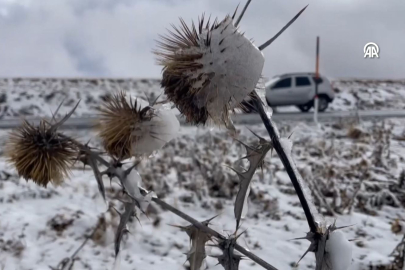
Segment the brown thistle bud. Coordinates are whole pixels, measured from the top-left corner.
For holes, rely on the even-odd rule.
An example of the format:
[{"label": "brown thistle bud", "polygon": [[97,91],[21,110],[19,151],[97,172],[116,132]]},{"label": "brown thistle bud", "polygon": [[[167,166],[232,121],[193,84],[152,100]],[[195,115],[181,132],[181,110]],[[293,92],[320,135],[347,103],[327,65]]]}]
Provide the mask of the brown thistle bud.
[{"label": "brown thistle bud", "polygon": [[70,167],[74,163],[74,159],[77,155],[77,146],[71,139],[57,132],[56,127],[43,120],[36,128],[26,121],[24,121],[23,125],[11,132],[6,147],[5,153],[9,162],[14,165],[19,175],[28,181],[30,179],[38,185],[45,187],[50,182],[55,185],[60,184],[65,177],[69,177]]},{"label": "brown thistle bud", "polygon": [[149,155],[154,151],[159,149],[167,142],[174,138],[176,133],[180,126],[178,121],[172,111],[162,109],[160,105],[151,106],[143,104],[142,100],[129,98],[121,91],[108,98],[100,110],[100,117],[98,125],[99,135],[103,142],[103,145],[108,154],[119,160],[123,160],[134,156]]}]

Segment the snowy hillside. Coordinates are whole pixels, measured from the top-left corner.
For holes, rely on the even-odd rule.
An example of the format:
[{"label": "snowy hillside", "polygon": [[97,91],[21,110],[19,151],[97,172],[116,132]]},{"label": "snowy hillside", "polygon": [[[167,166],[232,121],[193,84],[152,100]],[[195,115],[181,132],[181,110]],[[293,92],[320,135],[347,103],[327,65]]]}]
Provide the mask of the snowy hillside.
[{"label": "snowy hillside", "polygon": [[[404,169],[405,149],[404,120],[392,120],[385,123],[353,125],[337,123],[318,129],[313,126],[296,123],[278,123],[281,135],[285,137],[293,133],[293,155],[302,174],[316,196],[315,202],[326,219],[333,221],[332,212],[337,219],[337,226],[354,225],[342,230],[348,239],[356,239],[352,242],[354,251],[351,269],[368,269],[370,264],[375,266],[388,264],[394,259],[389,256],[404,235],[405,175],[400,176]],[[42,188],[18,178],[15,171],[0,157],[0,269],[45,270],[72,255],[95,226],[99,226],[95,234],[79,254],[72,270],[91,269],[96,270],[113,269],[114,259],[113,235],[119,220],[115,211],[107,209],[98,192],[96,182],[90,170],[77,168],[70,179],[59,187]],[[232,234],[235,225],[232,206],[236,194],[238,181],[236,175],[224,165],[233,165],[237,159],[245,155],[240,144],[234,141],[223,131],[199,128],[183,127],[181,135],[150,160],[145,160],[138,166],[146,188],[154,190],[160,198],[202,221],[219,214],[213,221],[213,228]],[[255,175],[249,200],[248,218],[242,223],[242,229],[247,229],[246,235],[239,240],[241,244],[279,269],[291,269],[310,244],[307,240],[291,241],[290,239],[304,236],[308,229],[304,214],[294,190],[278,157],[274,152],[266,158],[262,175],[259,170]],[[152,204],[148,212],[148,217],[140,215],[140,224],[134,219],[130,228],[131,233],[124,242],[120,270],[133,270],[158,269],[175,270],[184,269],[185,255],[189,248],[189,242],[185,233],[168,224],[187,225],[184,221]],[[314,254],[309,254],[301,262],[298,269],[314,269]],[[119,196],[119,188],[115,183],[111,187],[107,177],[105,181],[108,197],[113,198]],[[241,131],[240,140],[252,144],[255,137],[244,127],[238,127]],[[74,136],[85,142],[96,135],[87,131],[70,131]],[[263,269],[249,260],[243,260],[239,269]],[[262,126],[252,126],[253,131],[266,138],[266,132]],[[212,257],[207,262],[209,269],[221,269]],[[0,142],[4,143],[6,131],[1,131]],[[98,146],[97,140],[93,140],[93,145]]]},{"label": "snowy hillside", "polygon": [[145,99],[149,98],[152,100],[156,99],[162,92],[158,80],[106,79],[15,79],[0,79],[0,97],[1,115],[6,118],[20,116],[51,116],[62,101],[64,101],[61,111],[65,112],[72,108],[80,99],[81,101],[73,117],[83,116],[97,113],[100,103],[107,95],[122,90],[130,93],[135,96]]},{"label": "snowy hillside", "polygon": [[332,81],[337,97],[330,106],[330,110],[352,110],[357,107],[360,110],[372,110],[395,109],[405,109],[405,80],[401,81],[388,81],[379,80],[381,81],[365,80],[348,80],[343,79],[339,80]]},{"label": "snowy hillside", "polygon": [[[9,79],[0,79],[0,117],[7,118],[21,116],[51,116],[51,112],[56,110],[59,104],[64,100],[64,104],[61,111],[66,111],[74,105],[81,98],[81,102],[73,117],[84,115],[95,114],[100,103],[107,95],[119,90],[129,91],[132,95],[146,99],[146,97],[153,100],[164,92],[160,87],[159,80],[107,79],[27,79],[11,78]],[[405,81],[388,81],[334,80],[333,84],[336,91],[336,98],[328,110],[340,111],[354,110],[357,105],[359,109],[405,109]],[[298,110],[293,107],[291,108],[282,108],[282,110]]]}]

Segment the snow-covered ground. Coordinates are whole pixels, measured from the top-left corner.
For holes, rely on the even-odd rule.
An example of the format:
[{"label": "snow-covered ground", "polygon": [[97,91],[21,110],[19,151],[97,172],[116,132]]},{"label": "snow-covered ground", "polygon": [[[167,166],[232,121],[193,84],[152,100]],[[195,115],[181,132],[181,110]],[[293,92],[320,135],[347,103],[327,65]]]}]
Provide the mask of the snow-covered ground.
[{"label": "snow-covered ground", "polygon": [[99,107],[102,100],[110,94],[121,90],[128,92],[132,95],[145,99],[148,97],[152,100],[156,99],[162,92],[160,85],[160,81],[156,79],[93,79],[48,79],[6,78],[0,80],[0,103],[1,111],[0,115],[4,117],[29,116],[52,116],[52,112],[55,112],[58,106],[63,102],[60,112],[65,112],[72,108],[80,100],[80,104],[75,112],[74,117],[90,115],[94,115]]},{"label": "snow-covered ground", "polygon": [[[379,123],[364,122],[358,125],[337,123],[327,124],[320,128],[304,123],[277,123],[282,137],[290,136],[294,143],[293,156],[305,180],[311,185],[319,187],[314,192],[327,202],[314,200],[327,220],[334,221],[330,213],[334,211],[338,226],[354,225],[342,230],[348,239],[353,239],[353,260],[351,269],[368,269],[368,265],[388,264],[392,259],[389,255],[404,235],[405,216],[403,208],[405,201],[404,185],[399,178],[404,168],[405,148],[404,120],[387,120],[384,127]],[[91,171],[75,168],[70,179],[61,186],[42,188],[18,178],[14,169],[0,157],[0,269],[10,270],[49,269],[49,265],[55,267],[63,258],[71,256],[94,226],[101,223],[100,228],[79,254],[73,270],[86,269],[101,270],[114,268],[114,233],[118,220],[117,214],[104,204]],[[224,165],[234,165],[235,161],[245,154],[242,146],[233,140],[224,131],[190,127],[182,127],[180,136],[167,145],[150,160],[143,160],[138,168],[146,188],[154,190],[159,197],[201,221],[219,214],[212,222],[213,228],[231,234],[234,230],[233,202],[237,191],[238,177]],[[247,218],[241,226],[248,231],[238,242],[279,269],[291,269],[308,247],[309,241],[289,239],[304,236],[308,230],[304,214],[290,182],[277,155],[268,153],[262,174],[259,170],[255,175],[249,200],[249,209]],[[185,233],[170,225],[189,225],[168,211],[164,211],[152,203],[146,216],[140,215],[140,225],[135,218],[122,247],[121,270],[187,269],[184,264],[189,246],[189,241]],[[239,139],[247,143],[255,143],[255,138],[244,126],[238,126],[241,131]],[[298,269],[314,269],[314,254],[309,254],[300,263]],[[95,137],[95,133],[87,131],[69,131],[83,142]],[[108,197],[118,196],[119,187],[105,178]],[[243,260],[239,269],[263,269],[249,260]],[[261,126],[248,126],[255,132],[266,138],[266,130]],[[222,269],[213,258],[207,258],[208,269]],[[1,131],[0,141],[4,144],[7,131]],[[89,90],[86,95],[96,95]],[[71,97],[76,99],[76,91]],[[93,140],[94,145],[98,145],[97,140]]]},{"label": "snow-covered ground", "polygon": [[[95,114],[103,98],[115,91],[122,90],[129,91],[132,95],[153,100],[163,93],[158,79],[146,79],[142,80],[130,79],[71,79],[8,78],[0,80],[0,117],[7,118],[21,116],[50,116],[64,99],[64,104],[60,112],[65,112],[74,106],[78,99],[82,99],[73,117]],[[336,91],[336,99],[330,104],[329,111],[341,111],[354,110],[357,105],[359,109],[405,109],[405,81],[381,81],[359,80],[333,80],[333,85]],[[294,107],[279,108],[280,111],[299,111]]]}]

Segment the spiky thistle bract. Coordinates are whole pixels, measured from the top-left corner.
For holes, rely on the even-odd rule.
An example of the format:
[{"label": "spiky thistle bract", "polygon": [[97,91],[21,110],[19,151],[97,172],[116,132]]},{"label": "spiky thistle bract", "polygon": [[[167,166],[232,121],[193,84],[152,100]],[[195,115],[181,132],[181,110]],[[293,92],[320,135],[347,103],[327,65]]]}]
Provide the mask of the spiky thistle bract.
[{"label": "spiky thistle bract", "polygon": [[146,101],[126,96],[126,93],[121,91],[108,98],[100,110],[99,122],[97,126],[99,131],[99,136],[102,140],[105,149],[109,155],[118,160],[124,160],[133,157],[148,156],[162,147],[176,136],[180,127],[180,123],[171,109],[165,108],[162,104],[146,105]]},{"label": "spiky thistle bract", "polygon": [[221,21],[216,20],[211,24],[209,19],[205,24],[204,14],[195,26],[194,21],[190,27],[180,18],[181,28],[173,26],[174,31],[169,30],[169,34],[161,37],[157,48],[154,52],[157,56],[158,64],[163,67],[163,76],[161,84],[168,99],[173,102],[182,114],[186,117],[186,121],[196,125],[200,124],[205,125],[208,121],[218,125],[224,125],[229,129],[235,129],[229,115],[229,111],[239,107],[245,107],[240,103],[255,91],[264,65],[264,56],[262,52],[269,45],[298,18],[305,8],[298,13],[290,22],[273,37],[258,47],[241,33],[237,26],[251,1],[249,0],[245,6],[240,16],[235,20],[236,10],[232,17],[228,15]]},{"label": "spiky thistle bract", "polygon": [[147,106],[143,108],[137,99],[133,100],[132,98],[127,99],[125,92],[120,91],[107,99],[100,110],[100,117],[98,126],[99,132],[99,137],[103,140],[103,145],[108,154],[115,158],[122,160],[130,157],[133,155],[132,146],[143,134],[135,135],[132,133],[141,127],[141,123],[145,121],[150,121],[153,116],[153,111],[151,107]]},{"label": "spiky thistle bract", "polygon": [[23,125],[12,131],[8,140],[5,153],[9,162],[14,165],[19,175],[25,179],[34,181],[38,185],[46,187],[49,182],[57,185],[61,183],[63,179],[69,175],[70,167],[73,163],[74,159],[77,155],[77,147],[71,139],[59,133],[56,128],[44,120],[36,127],[24,120]]},{"label": "spiky thistle bract", "polygon": [[255,89],[257,83],[261,76],[261,72],[264,64],[264,57],[261,51],[236,28],[233,17],[227,16],[220,22],[214,21],[211,25],[209,21],[205,24],[203,15],[196,28],[194,22],[190,29],[181,18],[181,29],[174,27],[175,32],[169,31],[169,36],[162,36],[162,41],[159,41],[159,50],[154,51],[158,57],[158,62],[163,68],[163,78],[161,84],[169,100],[173,102],[188,121],[194,124],[205,124],[210,120],[219,125],[229,125],[229,110],[239,106],[245,97]]}]

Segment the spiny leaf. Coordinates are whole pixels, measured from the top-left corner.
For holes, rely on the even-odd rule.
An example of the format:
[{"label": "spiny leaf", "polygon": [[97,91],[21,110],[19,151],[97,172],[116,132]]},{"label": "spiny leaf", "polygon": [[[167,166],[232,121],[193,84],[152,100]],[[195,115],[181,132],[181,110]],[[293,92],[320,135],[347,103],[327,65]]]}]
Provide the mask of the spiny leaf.
[{"label": "spiny leaf", "polygon": [[120,250],[120,246],[121,244],[122,238],[125,232],[128,232],[127,225],[131,216],[135,215],[135,202],[128,202],[124,204],[125,210],[121,215],[120,213],[120,221],[116,232],[115,239],[115,256],[117,257],[118,254]]},{"label": "spiny leaf", "polygon": [[89,157],[88,156],[88,161],[89,165],[92,169],[97,182],[99,191],[102,196],[104,201],[106,201],[105,190],[104,184],[102,179],[102,175],[99,169],[98,168],[96,161],[93,158]]},{"label": "spiny leaf", "polygon": [[235,169],[232,170],[236,171],[240,181],[238,194],[237,194],[235,202],[234,211],[235,216],[236,220],[236,228],[238,228],[240,223],[241,218],[244,205],[245,197],[248,196],[248,190],[250,186],[251,181],[256,170],[262,163],[267,153],[271,148],[273,144],[262,139],[259,145],[255,147],[252,147],[242,143],[245,147],[247,152],[246,158],[249,162],[249,168],[246,172],[241,172]]},{"label": "spiny leaf", "polygon": [[[193,225],[185,226],[171,225],[177,227],[184,231],[188,234],[191,243],[191,247],[188,253],[186,253],[187,257],[187,261],[189,261],[190,266],[190,270],[200,270],[202,266],[207,255],[205,250],[205,246],[207,242],[211,240],[211,236],[205,232],[200,230]],[[214,216],[214,217],[209,219],[202,222],[201,223],[206,226],[207,226],[211,223],[209,222],[218,216]]]},{"label": "spiny leaf", "polygon": [[221,264],[224,268],[226,270],[239,270],[239,265],[240,261],[244,258],[240,255],[235,253],[235,246],[237,238],[237,237],[233,236],[233,234],[230,238],[222,240],[218,243],[217,247],[222,250],[222,254],[218,256],[210,256],[218,259],[218,264]]}]

